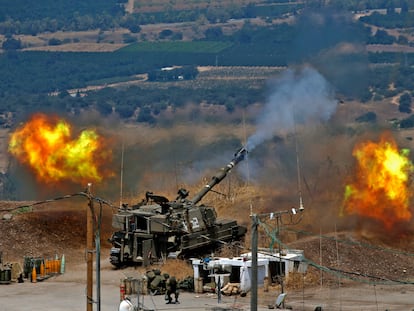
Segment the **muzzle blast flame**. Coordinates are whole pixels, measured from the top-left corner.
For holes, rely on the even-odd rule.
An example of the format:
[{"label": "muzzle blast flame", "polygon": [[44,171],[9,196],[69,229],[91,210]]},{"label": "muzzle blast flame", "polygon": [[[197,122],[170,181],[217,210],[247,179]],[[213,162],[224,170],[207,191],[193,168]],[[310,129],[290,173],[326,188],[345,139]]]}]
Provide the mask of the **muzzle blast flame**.
[{"label": "muzzle blast flame", "polygon": [[71,125],[65,121],[56,117],[50,117],[43,114],[34,114],[29,121],[12,133],[9,143],[9,152],[21,162],[30,167],[35,173],[38,180],[46,183],[64,181],[71,181],[76,183],[97,182],[101,181],[104,176],[113,175],[110,171],[104,169],[103,165],[112,158],[111,148],[104,148],[104,139],[97,134],[95,130],[83,130],[75,140],[72,136],[71,130]]},{"label": "muzzle blast flame", "polygon": [[382,222],[387,230],[391,230],[396,223],[401,222],[408,222],[411,218],[411,212],[409,206],[410,197],[409,184],[409,176],[413,169],[413,163],[408,159],[409,152],[406,148],[399,151],[397,146],[390,134],[384,134],[378,143],[371,141],[361,143],[355,146],[353,154],[357,161],[357,171],[355,176],[353,182],[346,186],[344,202],[345,211],[350,214],[355,214]]}]

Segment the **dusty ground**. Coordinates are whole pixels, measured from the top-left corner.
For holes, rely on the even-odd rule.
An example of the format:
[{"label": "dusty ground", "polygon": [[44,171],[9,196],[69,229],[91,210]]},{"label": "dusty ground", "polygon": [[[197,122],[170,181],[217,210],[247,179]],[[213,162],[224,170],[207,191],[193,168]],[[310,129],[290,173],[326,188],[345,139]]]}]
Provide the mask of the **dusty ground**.
[{"label": "dusty ground", "polygon": [[[325,310],[333,310],[354,311],[359,310],[370,311],[387,310],[410,311],[414,309],[411,286],[378,286],[360,285],[356,287],[318,287],[301,290],[287,290],[285,308],[291,310],[312,311],[319,305]],[[0,297],[1,303],[0,310],[15,311],[20,311],[26,308],[35,311],[52,310],[56,311],[85,310],[86,304],[84,274],[85,266],[80,264],[76,269],[42,282],[34,283],[27,282],[20,284],[0,285]],[[207,293],[201,294],[182,292],[180,296],[180,304],[165,305],[164,296],[140,296],[140,304],[147,310],[187,310],[191,311],[204,310],[250,310],[251,298],[249,294],[245,297],[235,296],[222,296],[220,300],[215,294]],[[101,311],[117,310],[120,295],[119,290],[119,280],[122,276],[120,271],[104,270],[101,274]],[[272,290],[266,293],[259,290],[260,295],[257,305],[257,310],[261,311],[268,310],[269,306],[273,306],[279,292]],[[124,274],[136,275],[136,271],[129,271]],[[132,297],[132,301],[136,304],[138,297]],[[97,291],[95,285],[93,291],[96,298]]]}]

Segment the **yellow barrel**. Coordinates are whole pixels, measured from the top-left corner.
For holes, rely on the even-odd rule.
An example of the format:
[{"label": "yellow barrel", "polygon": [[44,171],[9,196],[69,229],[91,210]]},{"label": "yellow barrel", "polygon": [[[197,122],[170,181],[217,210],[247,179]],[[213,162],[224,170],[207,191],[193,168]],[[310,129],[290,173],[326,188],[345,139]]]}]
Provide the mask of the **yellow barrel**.
[{"label": "yellow barrel", "polygon": [[45,269],[44,264],[45,263],[41,262],[40,269],[40,276],[43,277],[45,276]]},{"label": "yellow barrel", "polygon": [[32,270],[32,275],[31,279],[33,283],[36,283],[37,281],[37,275],[35,265]]}]

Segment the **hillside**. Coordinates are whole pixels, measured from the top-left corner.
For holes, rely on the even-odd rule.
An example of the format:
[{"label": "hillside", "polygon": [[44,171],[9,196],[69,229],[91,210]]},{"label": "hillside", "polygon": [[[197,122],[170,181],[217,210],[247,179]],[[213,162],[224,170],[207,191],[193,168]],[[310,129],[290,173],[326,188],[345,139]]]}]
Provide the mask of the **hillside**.
[{"label": "hillside", "polygon": [[[409,267],[414,251],[413,232],[408,224],[386,231],[375,221],[343,214],[343,186],[352,165],[351,151],[354,140],[343,134],[328,135],[326,128],[310,127],[299,136],[301,158],[302,194],[306,211],[298,218],[284,217],[281,238],[286,247],[304,250],[305,256],[316,265],[310,271],[313,285],[318,284],[319,265],[344,271],[344,280],[350,276],[346,272],[362,275],[371,276],[375,279],[406,280],[414,277],[414,272]],[[185,124],[170,130],[140,127],[128,127],[123,130],[125,145],[124,203],[134,204],[140,201],[147,190],[173,199],[178,188],[185,187],[193,194],[200,190],[216,170],[229,161],[228,146],[218,139],[225,133],[243,137],[245,129],[226,125],[211,127],[191,125],[191,132]],[[52,257],[56,254],[66,254],[69,265],[83,262],[86,237],[86,211],[88,202],[86,198],[77,196],[61,197],[70,193],[77,193],[80,189],[61,188],[60,184],[34,186],[30,174],[26,174],[26,190],[48,201],[29,208],[25,207],[14,211],[16,207],[29,205],[30,202],[0,202],[0,215],[13,214],[11,219],[2,218],[0,228],[0,248],[6,261],[21,261],[24,256]],[[264,148],[260,152],[252,151],[247,161],[241,162],[224,181],[214,189],[219,193],[209,193],[201,202],[215,207],[219,217],[233,219],[249,228],[244,245],[247,251],[250,246],[250,212],[266,215],[271,212],[284,211],[298,205],[297,182],[297,172],[294,141],[278,141],[265,144],[273,151],[269,154]],[[112,232],[111,217],[116,210],[119,191],[117,176],[96,187],[96,196],[114,202],[112,208],[103,204],[102,241],[102,259],[107,261],[110,245],[107,241]],[[162,150],[169,150],[171,156],[178,152],[172,148],[178,137],[184,142],[187,135],[199,137],[198,144],[191,147],[200,150],[198,155],[193,151],[193,163],[177,165],[175,160],[164,156]],[[361,113],[358,107],[351,105],[339,108],[334,116],[349,124],[353,118]],[[411,148],[412,141],[404,138],[414,135],[408,131],[393,133],[405,147]],[[265,228],[260,226],[260,247],[269,247],[272,240]],[[275,221],[265,217],[261,220],[275,230]],[[337,274],[325,273],[324,279],[335,282]],[[190,151],[191,146],[179,143],[180,152]],[[378,116],[389,117],[389,112],[377,110]],[[146,149],[145,158],[136,151]],[[376,137],[380,132],[376,130],[369,135]],[[255,166],[259,164],[264,166],[264,171]],[[360,140],[367,134],[361,134],[356,140]],[[386,118],[380,124],[387,124]],[[250,171],[246,177],[246,167]],[[358,126],[354,125],[357,133]]]},{"label": "hillside", "polygon": [[[363,232],[350,227],[341,229],[337,232],[319,231],[323,234],[319,236],[317,221],[305,211],[302,222],[314,224],[312,229],[310,225],[299,224],[292,227],[300,233],[294,234],[290,231],[283,232],[282,239],[285,247],[303,250],[306,258],[312,263],[307,274],[306,288],[318,286],[322,280],[325,286],[336,285],[339,278],[345,286],[355,286],[361,283],[394,281],[400,284],[414,280],[414,271],[411,266],[414,249],[412,233],[404,236],[403,240],[392,239],[379,235],[375,235],[371,232]],[[25,256],[51,258],[64,253],[69,271],[84,262],[84,253],[86,237],[85,215],[87,206],[85,202],[70,203],[66,202],[57,202],[36,206],[29,212],[15,215],[10,219],[2,219],[0,229],[1,236],[0,247],[5,262],[12,262],[17,261],[22,263]],[[109,244],[107,240],[111,233],[111,218],[112,212],[108,209],[104,209],[103,217],[101,254],[104,265],[108,265]],[[238,215],[243,223],[249,227],[248,210],[243,218],[240,213],[240,204],[245,198],[236,197],[234,201],[226,204],[226,214],[221,208],[221,214],[236,215],[235,206],[239,210]],[[1,202],[1,215],[8,214],[7,210],[13,207],[26,204],[30,202]],[[260,230],[261,247],[267,247],[266,240],[266,233]],[[163,271],[178,273],[167,263],[167,265],[162,267]],[[295,289],[300,285],[290,282],[286,285],[288,289]],[[250,243],[248,234],[246,238],[246,252]],[[191,273],[182,262],[184,273]],[[299,232],[303,229],[313,230],[304,234]]]},{"label": "hillside", "polygon": [[[389,119],[400,115],[391,102],[371,103],[362,106],[355,102],[345,102],[338,106],[330,122],[297,128],[296,138],[290,133],[279,133],[251,152],[246,162],[241,162],[216,189],[219,193],[209,193],[202,202],[215,207],[219,217],[234,219],[248,228],[243,250],[248,251],[250,246],[251,211],[264,215],[261,221],[271,227],[259,226],[259,247],[277,247],[274,238],[276,223],[268,217],[270,212],[285,211],[298,204],[298,181],[296,157],[299,153],[302,194],[305,210],[298,218],[284,217],[280,237],[283,247],[302,250],[310,265],[305,276],[295,275],[284,284],[290,300],[298,302],[305,299],[310,306],[323,302],[333,307],[339,300],[344,310],[360,310],[360,306],[353,303],[355,292],[369,300],[368,304],[374,305],[373,290],[377,290],[384,302],[397,305],[392,293],[406,293],[414,278],[414,271],[411,267],[414,250],[412,220],[396,224],[388,231],[378,221],[344,213],[343,206],[344,187],[354,166],[354,160],[351,153],[356,142],[371,139],[377,140],[382,132],[390,129]],[[178,188],[185,187],[193,194],[200,190],[219,167],[227,163],[240,143],[257,130],[254,126],[228,124],[182,123],[171,128],[152,127],[129,124],[110,130],[113,124],[104,122],[106,136],[116,138],[113,152],[119,155],[124,145],[124,202],[132,204],[140,201],[147,190],[173,199]],[[24,207],[13,213],[12,208],[26,206],[33,202],[0,202],[0,249],[4,261],[23,261],[24,256],[53,258],[56,254],[65,254],[68,274],[61,281],[84,283],[85,271],[86,218],[87,200],[83,197],[61,196],[80,191],[78,185],[36,182],[33,172],[22,166],[18,175],[25,196],[33,195],[48,201],[30,208]],[[152,267],[114,271],[108,259],[110,245],[107,241],[111,234],[111,217],[119,201],[119,156],[111,165],[117,173],[94,186],[94,193],[99,197],[113,202],[114,207],[103,206],[101,258],[105,276],[117,273],[134,274],[146,271]],[[168,260],[165,265],[155,267],[183,278],[193,272],[186,261]],[[401,148],[413,149],[413,132],[409,130],[393,130],[393,135]],[[280,286],[273,284],[268,292],[259,291],[260,304],[268,305],[280,291]],[[355,122],[355,118],[367,111],[375,111],[377,118],[375,125]],[[13,167],[17,166],[16,159],[12,159]]]}]

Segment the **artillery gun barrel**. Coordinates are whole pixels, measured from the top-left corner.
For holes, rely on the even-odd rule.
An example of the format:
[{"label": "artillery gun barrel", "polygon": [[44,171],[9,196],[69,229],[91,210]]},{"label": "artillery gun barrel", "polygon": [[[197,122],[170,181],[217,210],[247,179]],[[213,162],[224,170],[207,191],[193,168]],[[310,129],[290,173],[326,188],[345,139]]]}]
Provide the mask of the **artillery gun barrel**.
[{"label": "artillery gun barrel", "polygon": [[227,176],[228,172],[230,172],[232,168],[244,159],[248,152],[246,148],[242,147],[235,153],[234,157],[225,167],[221,168],[219,172],[214,176],[212,178],[210,182],[204,186],[204,188],[195,195],[191,200],[192,204],[197,204],[215,185],[219,183]]}]

